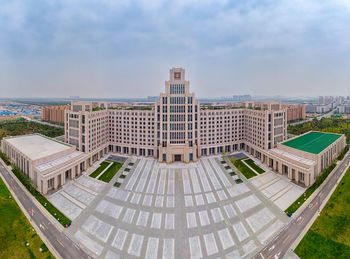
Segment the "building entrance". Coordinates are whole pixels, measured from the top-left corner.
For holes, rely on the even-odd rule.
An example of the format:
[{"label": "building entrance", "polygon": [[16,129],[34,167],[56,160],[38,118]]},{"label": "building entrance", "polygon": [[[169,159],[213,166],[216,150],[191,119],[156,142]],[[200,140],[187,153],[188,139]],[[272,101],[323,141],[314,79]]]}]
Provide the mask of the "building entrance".
[{"label": "building entrance", "polygon": [[182,161],[181,156],[181,154],[175,154],[174,156],[174,160],[175,162],[178,161]]}]

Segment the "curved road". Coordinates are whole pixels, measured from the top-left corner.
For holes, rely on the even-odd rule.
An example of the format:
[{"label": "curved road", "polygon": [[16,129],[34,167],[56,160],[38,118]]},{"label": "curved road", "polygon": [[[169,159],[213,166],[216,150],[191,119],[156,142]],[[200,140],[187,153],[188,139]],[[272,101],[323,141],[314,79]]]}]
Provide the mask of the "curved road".
[{"label": "curved road", "polygon": [[68,258],[75,259],[86,258],[90,258],[86,253],[74,244],[71,240],[67,238],[65,234],[59,231],[47,218],[27,194],[19,185],[17,182],[4,166],[0,162],[0,171],[2,175],[15,194],[22,205],[29,214],[32,209],[34,210],[31,219],[31,224],[35,223],[39,228],[40,226],[41,231],[60,256],[60,257],[65,259]]},{"label": "curved road", "polygon": [[331,177],[325,185],[323,185],[320,191],[303,211],[297,219],[293,219],[281,233],[273,240],[254,256],[253,258],[258,259],[275,259],[282,258],[289,249],[294,242],[299,236],[316,213],[319,213],[319,208],[320,204],[324,202],[326,198],[333,188],[337,183],[340,177],[349,164],[350,162],[350,153],[347,153],[341,164],[332,175]]}]

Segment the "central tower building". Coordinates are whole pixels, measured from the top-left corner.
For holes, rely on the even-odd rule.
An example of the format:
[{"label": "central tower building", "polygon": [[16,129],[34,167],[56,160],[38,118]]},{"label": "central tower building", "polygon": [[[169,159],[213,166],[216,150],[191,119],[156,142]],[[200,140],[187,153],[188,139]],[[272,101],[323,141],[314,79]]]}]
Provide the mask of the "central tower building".
[{"label": "central tower building", "polygon": [[160,100],[156,104],[156,113],[157,133],[156,137],[157,141],[157,149],[159,161],[168,162],[168,163],[178,161],[188,162],[197,160],[198,154],[199,132],[198,125],[200,109],[199,102],[195,100],[195,94],[189,92],[189,81],[185,81],[185,70],[182,68],[172,68],[170,71],[170,80],[165,82],[165,93],[160,93]]}]

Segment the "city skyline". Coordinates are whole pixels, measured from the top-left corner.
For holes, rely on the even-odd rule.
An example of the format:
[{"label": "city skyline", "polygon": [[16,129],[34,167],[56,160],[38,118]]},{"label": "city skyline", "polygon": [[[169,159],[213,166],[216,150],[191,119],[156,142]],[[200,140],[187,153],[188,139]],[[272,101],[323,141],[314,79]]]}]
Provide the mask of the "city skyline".
[{"label": "city skyline", "polygon": [[349,47],[350,39],[349,19],[350,5],[345,1],[328,1],[321,3],[314,1],[299,1],[291,3],[283,0],[277,3],[249,1],[233,4],[226,1],[174,1],[168,4],[164,1],[115,3],[107,1],[99,2],[91,1],[83,3],[79,1],[49,2],[36,3],[20,1],[2,4],[0,15],[0,31],[3,36],[0,42],[1,73],[0,86],[3,97],[65,97],[75,95],[82,97],[110,98],[143,97],[156,94],[162,85],[170,67],[183,67],[192,74],[189,79],[194,91],[200,94],[198,98],[236,94],[296,96],[349,95],[350,77]]}]

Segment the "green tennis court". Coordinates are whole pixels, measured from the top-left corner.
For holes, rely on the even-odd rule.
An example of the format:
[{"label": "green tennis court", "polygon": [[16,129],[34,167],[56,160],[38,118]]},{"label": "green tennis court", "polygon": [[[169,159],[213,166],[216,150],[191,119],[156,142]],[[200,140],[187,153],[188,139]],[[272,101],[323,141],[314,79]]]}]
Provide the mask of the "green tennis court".
[{"label": "green tennis court", "polygon": [[304,135],[283,143],[282,144],[296,149],[314,154],[318,154],[330,145],[339,138],[341,137],[341,135],[319,132],[311,132]]}]

